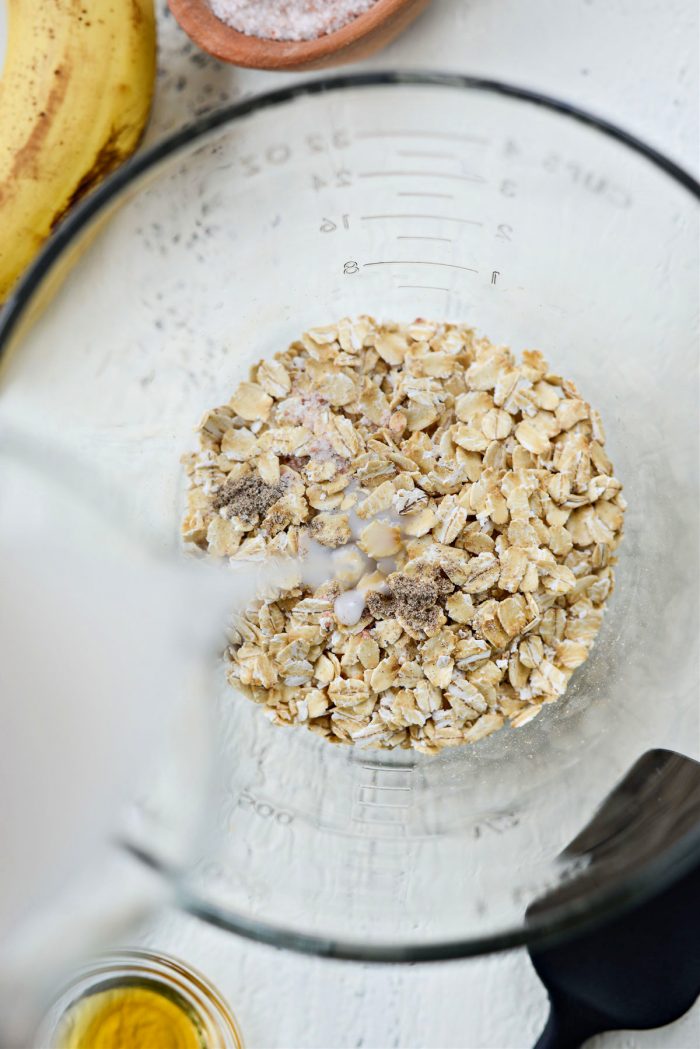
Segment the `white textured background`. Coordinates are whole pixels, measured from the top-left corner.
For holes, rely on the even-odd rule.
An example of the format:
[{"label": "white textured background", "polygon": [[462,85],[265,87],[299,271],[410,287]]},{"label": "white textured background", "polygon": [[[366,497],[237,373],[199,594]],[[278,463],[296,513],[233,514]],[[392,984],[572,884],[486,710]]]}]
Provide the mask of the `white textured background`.
[{"label": "white textured background", "polygon": [[[207,974],[231,1003],[239,1019],[249,1049],[310,1049],[459,1047],[463,1049],[518,1049],[532,1045],[546,1017],[546,997],[523,951],[474,961],[408,966],[367,966],[306,958],[243,942],[172,912],[156,918],[142,939],[153,947],[175,953]],[[370,63],[375,67],[420,67],[459,71],[507,80],[562,97],[618,122],[696,173],[700,167],[698,140],[698,0],[437,0],[408,33]],[[163,10],[160,16],[160,74],[148,143],[188,121],[198,112],[248,94],[277,86],[293,77],[232,69],[200,55]],[[699,1003],[684,1018],[663,1030],[641,1033],[614,1033],[590,1042],[591,1049],[696,1049],[700,1044],[700,1007]],[[0,57],[4,50],[4,3],[0,0]]]},{"label": "white textured background", "polygon": [[[459,1047],[463,1049],[519,1049],[532,1045],[546,1017],[546,997],[524,951],[471,961],[409,966],[368,966],[307,958],[244,942],[174,913],[156,920],[144,939],[153,947],[175,952],[206,973],[219,987],[237,1013],[248,1049],[312,1049]],[[698,0],[436,0],[410,31],[366,65],[377,67],[419,67],[453,70],[507,80],[562,97],[618,122],[696,173],[700,167],[698,140]],[[245,95],[277,87],[295,76],[236,70],[202,56],[165,14],[161,19],[161,72],[149,142],[189,120],[195,113]],[[589,1049],[696,1049],[700,1044],[700,1002],[682,1020],[662,1030],[642,1033],[614,1033],[591,1041]]]}]

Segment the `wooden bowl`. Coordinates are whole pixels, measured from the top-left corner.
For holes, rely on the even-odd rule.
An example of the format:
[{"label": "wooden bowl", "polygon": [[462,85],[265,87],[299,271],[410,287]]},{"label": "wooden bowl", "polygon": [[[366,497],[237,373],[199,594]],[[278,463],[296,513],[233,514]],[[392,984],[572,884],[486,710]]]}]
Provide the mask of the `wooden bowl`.
[{"label": "wooden bowl", "polygon": [[215,16],[206,0],[168,0],[170,10],[183,29],[198,46],[217,58],[237,66],[273,70],[311,70],[350,62],[366,57],[387,44],[397,35],[426,7],[430,0],[376,0],[373,6],[336,31],[310,40],[298,41],[269,40],[243,34],[230,27]]}]

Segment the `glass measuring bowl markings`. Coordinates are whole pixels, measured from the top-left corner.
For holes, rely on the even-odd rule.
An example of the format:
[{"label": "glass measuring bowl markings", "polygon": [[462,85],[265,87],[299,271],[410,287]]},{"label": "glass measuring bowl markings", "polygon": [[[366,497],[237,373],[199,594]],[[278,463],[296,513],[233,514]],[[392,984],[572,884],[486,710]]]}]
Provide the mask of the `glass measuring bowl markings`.
[{"label": "glass measuring bowl markings", "polygon": [[[697,416],[697,235],[699,187],[687,174],[621,132],[552,100],[458,76],[396,73],[318,80],[244,102],[204,120],[126,166],[71,217],[20,289],[0,329],[2,347],[18,333],[55,261],[84,239],[94,217],[117,199],[122,205],[7,363],[0,410],[21,418],[39,410],[45,431],[122,488],[128,511],[169,540],[179,523],[184,496],[180,455],[193,447],[192,428],[203,411],[226,400],[254,362],[285,347],[309,327],[365,312],[386,320],[438,319],[467,321],[498,344],[541,349],[557,372],[573,379],[607,424],[607,445],[629,505],[612,601],[590,660],[576,673],[565,699],[524,727],[436,757],[330,747],[307,732],[279,732],[222,680],[219,699],[220,756],[208,838],[180,887],[182,904],[208,921],[270,942],[344,957],[408,959],[458,956],[562,934],[649,892],[676,868],[678,850],[525,921],[528,905],[573,872],[559,857],[619,778],[651,747],[664,747],[697,757],[697,457],[690,429]],[[697,837],[683,846],[689,856],[700,847]]]}]

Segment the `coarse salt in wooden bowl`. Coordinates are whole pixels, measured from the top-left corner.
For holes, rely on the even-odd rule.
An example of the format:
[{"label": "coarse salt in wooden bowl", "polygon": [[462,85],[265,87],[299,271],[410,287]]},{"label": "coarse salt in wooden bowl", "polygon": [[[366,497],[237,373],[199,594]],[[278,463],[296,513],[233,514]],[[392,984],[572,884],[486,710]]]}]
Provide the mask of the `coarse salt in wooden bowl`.
[{"label": "coarse salt in wooden bowl", "polygon": [[376,0],[373,5],[337,30],[308,40],[295,41],[266,39],[237,31],[215,16],[207,0],[168,0],[171,11],[183,29],[198,46],[217,58],[237,66],[273,70],[303,70],[318,69],[358,60],[368,56],[387,44],[406,27],[428,4],[431,0]]}]

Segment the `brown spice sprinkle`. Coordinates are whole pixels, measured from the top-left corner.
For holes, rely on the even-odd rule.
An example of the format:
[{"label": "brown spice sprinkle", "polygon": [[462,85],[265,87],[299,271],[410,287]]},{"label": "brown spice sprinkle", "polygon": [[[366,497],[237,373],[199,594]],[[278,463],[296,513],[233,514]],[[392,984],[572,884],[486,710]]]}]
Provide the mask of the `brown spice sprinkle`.
[{"label": "brown spice sprinkle", "polygon": [[436,752],[446,747],[479,740],[507,724],[519,728],[564,694],[573,672],[588,658],[614,585],[613,572],[626,504],[606,450],[602,420],[572,382],[555,373],[539,351],[524,350],[521,359],[465,326],[421,320],[399,325],[361,316],[310,330],[272,359],[260,361],[226,404],[208,411],[199,425],[199,449],[184,459],[189,485],[182,537],[212,556],[244,561],[281,555],[299,559],[310,544],[329,559],[328,580],[314,589],[300,577],[271,600],[257,601],[240,621],[227,653],[229,682],[260,705],[276,725],[302,724],[329,742]]},{"label": "brown spice sprinkle", "polygon": [[433,631],[437,625],[440,610],[438,603],[438,589],[434,582],[397,573],[388,577],[386,594],[375,591],[368,593],[366,602],[368,610],[377,620],[397,619],[403,625],[415,630]]},{"label": "brown spice sprinkle", "polygon": [[226,512],[222,515],[229,517],[236,516],[250,523],[265,517],[270,508],[281,498],[284,490],[283,484],[269,485],[258,475],[251,474],[237,479],[230,478],[213,499],[213,510]]}]

